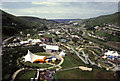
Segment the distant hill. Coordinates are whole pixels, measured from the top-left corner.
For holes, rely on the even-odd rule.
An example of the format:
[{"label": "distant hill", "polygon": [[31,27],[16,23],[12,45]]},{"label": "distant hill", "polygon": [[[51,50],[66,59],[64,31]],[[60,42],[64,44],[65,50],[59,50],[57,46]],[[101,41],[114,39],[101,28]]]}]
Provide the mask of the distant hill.
[{"label": "distant hill", "polygon": [[57,22],[66,22],[73,21],[82,20],[80,19],[50,19],[53,20]]},{"label": "distant hill", "polygon": [[52,20],[49,20],[43,19],[36,17],[24,16],[20,16],[18,17],[23,18],[32,22],[42,24],[50,24],[48,25],[56,23],[58,23]]},{"label": "distant hill", "polygon": [[11,14],[7,13],[2,10],[0,10],[1,13],[2,11],[2,33],[3,39],[5,36],[9,36],[8,37],[19,33],[21,31],[25,31],[25,33],[27,29],[31,29],[35,28],[41,30],[47,29],[47,25],[49,25],[50,23],[50,25],[55,23],[57,22],[46,20],[47,19],[42,19],[34,17],[21,17],[15,16]]},{"label": "distant hill", "polygon": [[[113,24],[118,26],[120,26],[120,21],[119,21],[120,17],[119,16],[120,16],[120,12],[116,12],[117,13],[111,14],[111,15],[103,15],[103,16],[95,17],[95,18],[84,19],[84,20],[80,21],[80,23],[83,23],[84,24],[85,23],[86,25],[95,26],[95,25],[103,25],[104,23],[107,23],[107,24]],[[79,22],[79,21],[78,22]]]}]

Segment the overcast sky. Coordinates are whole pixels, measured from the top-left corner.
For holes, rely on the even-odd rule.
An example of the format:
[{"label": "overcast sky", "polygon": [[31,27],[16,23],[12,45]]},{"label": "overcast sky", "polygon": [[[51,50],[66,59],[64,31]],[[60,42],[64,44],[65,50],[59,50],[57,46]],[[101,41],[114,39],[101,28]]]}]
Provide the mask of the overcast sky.
[{"label": "overcast sky", "polygon": [[[45,2],[8,2],[4,0],[4,2],[2,4],[2,10],[3,10],[10,13],[15,15],[18,16],[32,16],[41,18],[52,19],[77,19],[75,18],[83,19],[95,17],[102,15],[112,14],[116,12],[118,12],[118,2],[60,2],[58,1],[60,0],[56,0],[59,2],[52,2],[48,2],[48,0]],[[90,1],[94,1],[96,0],[92,0]]]}]

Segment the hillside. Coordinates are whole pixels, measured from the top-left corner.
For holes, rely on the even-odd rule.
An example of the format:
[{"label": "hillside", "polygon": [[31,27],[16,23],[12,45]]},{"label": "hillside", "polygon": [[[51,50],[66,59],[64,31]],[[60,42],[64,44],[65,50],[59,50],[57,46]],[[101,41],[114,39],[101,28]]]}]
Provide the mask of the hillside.
[{"label": "hillside", "polygon": [[33,17],[21,17],[15,16],[11,14],[5,12],[1,10],[0,10],[2,13],[2,37],[3,39],[7,37],[12,36],[19,33],[21,31],[26,32],[24,33],[28,33],[30,32],[28,31],[33,32],[32,29],[34,28],[38,30],[43,30],[48,28],[46,27],[50,24],[54,24],[55,22],[54,21],[50,21],[43,19],[41,19]]},{"label": "hillside", "polygon": [[66,22],[73,21],[82,20],[80,19],[50,19],[58,22]]},{"label": "hillside", "polygon": [[3,11],[2,12],[2,34],[9,35],[10,36],[15,34],[18,33],[18,32],[28,28],[33,28],[31,27],[36,26],[40,25],[29,21],[22,18],[17,17],[13,15],[7,13]]},{"label": "hillside", "polygon": [[52,20],[48,20],[35,17],[25,16],[20,16],[18,17],[23,18],[32,22],[40,24],[46,24],[51,25],[55,23],[58,23]]},{"label": "hillside", "polygon": [[[120,26],[120,22],[119,24],[120,21],[118,21],[120,13],[120,12],[116,12],[116,13],[110,15],[106,15],[93,18],[87,19],[83,19],[85,20],[80,21],[80,23],[85,23],[88,27],[88,25],[92,26],[99,25],[103,25],[104,23],[118,25],[116,26]],[[78,22],[79,22],[79,21],[78,20]]]}]

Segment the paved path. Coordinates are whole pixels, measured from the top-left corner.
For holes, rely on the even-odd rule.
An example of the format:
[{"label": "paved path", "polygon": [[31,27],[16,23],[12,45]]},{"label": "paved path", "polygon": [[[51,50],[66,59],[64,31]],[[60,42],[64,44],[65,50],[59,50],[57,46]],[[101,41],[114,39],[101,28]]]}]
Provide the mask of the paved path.
[{"label": "paved path", "polygon": [[2,42],[3,45],[9,40],[15,37],[16,36],[12,36],[6,39]]},{"label": "paved path", "polygon": [[120,49],[117,47],[112,45],[105,42],[99,41],[95,39],[88,36],[85,36],[85,35],[86,33],[87,32],[83,31],[85,34],[81,35],[84,36],[82,37],[92,41],[97,43],[100,44],[113,48],[119,51],[120,51]]},{"label": "paved path", "polygon": [[88,64],[80,55],[77,51],[76,52],[72,46],[71,48],[73,52],[75,52],[76,55],[86,64]]},{"label": "paved path", "polygon": [[24,68],[17,70],[13,75],[11,81],[15,81],[14,80],[19,72],[25,69]]},{"label": "paved path", "polygon": [[48,68],[49,69],[56,67],[60,67],[60,66],[64,61],[64,60],[61,56],[57,55],[59,57],[60,57],[61,60],[59,64],[53,66]]},{"label": "paved path", "polygon": [[74,67],[65,69],[58,70],[61,71],[71,70],[74,69],[79,68],[79,66],[76,66],[78,67]]}]

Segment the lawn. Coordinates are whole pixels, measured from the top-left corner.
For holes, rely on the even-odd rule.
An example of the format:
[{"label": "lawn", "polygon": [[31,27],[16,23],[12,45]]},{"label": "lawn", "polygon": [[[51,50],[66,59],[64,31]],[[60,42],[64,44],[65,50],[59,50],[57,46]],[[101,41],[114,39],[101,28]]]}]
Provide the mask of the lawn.
[{"label": "lawn", "polygon": [[63,69],[64,68],[68,68],[75,67],[80,65],[84,65],[84,63],[74,54],[70,54],[72,53],[67,52],[67,56],[65,56],[63,64],[61,65]]},{"label": "lawn", "polygon": [[44,34],[43,37],[46,37],[53,38],[53,35],[51,34]]},{"label": "lawn", "polygon": [[36,71],[23,71],[19,73],[16,77],[15,81],[30,81],[30,79],[35,77],[36,73]]},{"label": "lawn", "polygon": [[52,54],[44,52],[40,52],[38,53],[34,53],[35,55],[46,56],[51,56]]},{"label": "lawn", "polygon": [[55,75],[54,73],[55,79],[89,79],[93,77],[92,72],[87,72],[89,71],[83,72],[79,69],[74,69],[72,70],[65,71],[57,72]]},{"label": "lawn", "polygon": [[114,72],[104,70],[104,68],[102,68],[102,69],[95,66],[89,65],[85,65],[76,55],[76,54],[68,52],[66,52],[67,56],[64,57],[64,61],[62,65],[61,64],[62,68],[63,69],[70,68],[78,66],[86,66],[94,69],[92,70],[94,71],[88,72],[90,71],[83,71],[79,69],[75,69],[66,71],[58,71],[57,73],[53,74],[55,79],[55,80],[59,79],[57,80],[62,79],[60,80],[65,79],[112,79],[116,78],[112,75],[114,75]]},{"label": "lawn", "polygon": [[55,74],[54,75],[55,79],[114,79],[117,77],[114,77],[114,72],[108,72],[104,71],[106,72],[99,70],[97,70],[97,69],[90,72],[88,71],[83,71],[79,69],[72,69],[74,70],[62,71],[58,72]]}]

